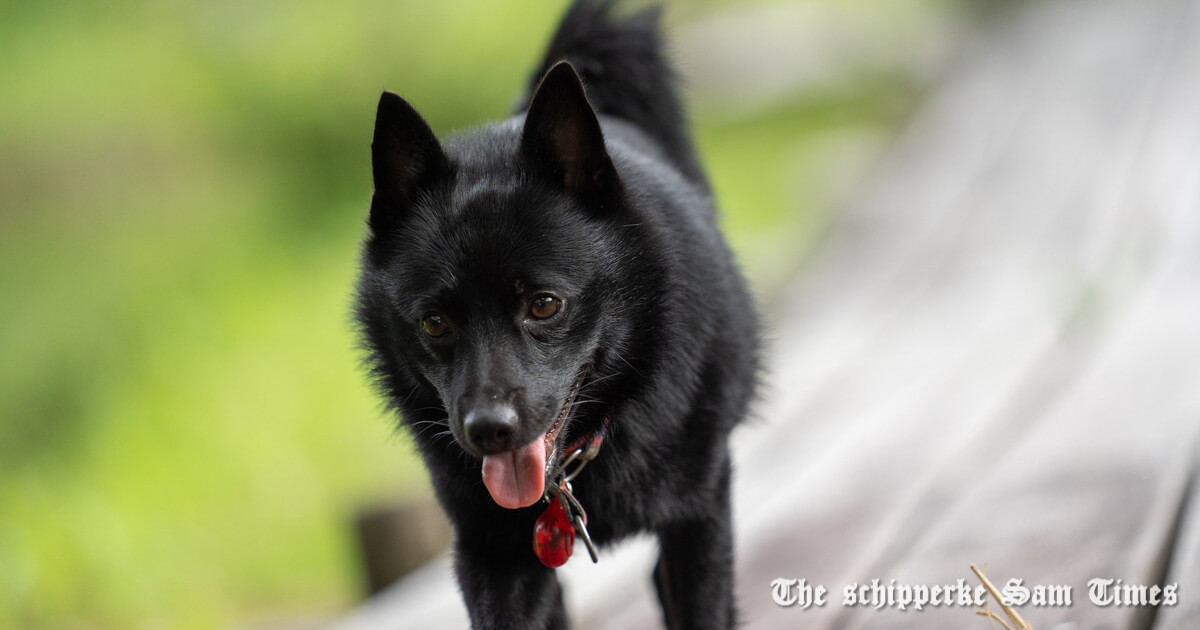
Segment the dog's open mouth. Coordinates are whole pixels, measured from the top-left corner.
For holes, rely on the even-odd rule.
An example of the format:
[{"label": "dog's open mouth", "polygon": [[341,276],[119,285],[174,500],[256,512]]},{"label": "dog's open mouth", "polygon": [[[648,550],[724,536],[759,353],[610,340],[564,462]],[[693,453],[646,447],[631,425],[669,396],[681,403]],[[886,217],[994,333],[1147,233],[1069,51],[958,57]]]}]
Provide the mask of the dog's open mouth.
[{"label": "dog's open mouth", "polygon": [[515,450],[483,457],[482,479],[494,501],[503,508],[515,509],[532,505],[541,499],[549,469],[556,461],[558,435],[570,414],[575,398],[581,387],[587,372],[586,364],[580,370],[575,382],[569,390],[563,405],[551,426],[541,437]]}]

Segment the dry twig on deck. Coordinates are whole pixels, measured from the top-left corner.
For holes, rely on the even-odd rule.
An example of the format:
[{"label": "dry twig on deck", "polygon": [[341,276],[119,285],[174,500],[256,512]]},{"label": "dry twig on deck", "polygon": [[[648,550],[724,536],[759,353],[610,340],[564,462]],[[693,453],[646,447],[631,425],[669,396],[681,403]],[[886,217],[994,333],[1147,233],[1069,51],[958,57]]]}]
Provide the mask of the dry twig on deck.
[{"label": "dry twig on deck", "polygon": [[977,615],[988,617],[998,622],[1007,630],[1033,630],[1032,626],[1025,622],[1012,607],[1004,604],[1001,595],[998,590],[988,579],[984,573],[973,564],[969,566],[999,605],[1012,624],[1006,623],[999,615],[987,608],[981,611],[976,611]]}]

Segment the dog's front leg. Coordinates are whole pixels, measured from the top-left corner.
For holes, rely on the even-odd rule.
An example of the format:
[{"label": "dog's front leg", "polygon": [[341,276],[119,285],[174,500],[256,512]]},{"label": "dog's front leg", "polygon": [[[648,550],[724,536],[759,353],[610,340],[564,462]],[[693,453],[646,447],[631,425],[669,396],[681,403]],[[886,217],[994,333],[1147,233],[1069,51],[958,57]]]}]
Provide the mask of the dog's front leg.
[{"label": "dog's front leg", "polygon": [[566,616],[560,586],[554,570],[541,564],[530,550],[520,556],[512,554],[501,554],[463,544],[455,543],[455,568],[473,630],[523,629],[554,630],[567,628]]},{"label": "dog's front leg", "polygon": [[694,519],[675,522],[659,530],[660,554],[654,575],[654,579],[667,627],[671,630],[725,630],[735,627],[736,613],[733,598],[733,542],[729,496],[729,475],[727,466],[714,498],[712,511]]}]

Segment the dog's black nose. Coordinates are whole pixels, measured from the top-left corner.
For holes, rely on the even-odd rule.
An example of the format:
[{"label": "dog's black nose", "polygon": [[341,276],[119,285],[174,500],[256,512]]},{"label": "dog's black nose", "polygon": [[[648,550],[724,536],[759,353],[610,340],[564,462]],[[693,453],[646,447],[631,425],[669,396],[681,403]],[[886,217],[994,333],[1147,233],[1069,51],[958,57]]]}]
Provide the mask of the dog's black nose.
[{"label": "dog's black nose", "polygon": [[515,443],[518,426],[518,417],[516,411],[508,404],[496,404],[473,409],[466,414],[463,426],[466,437],[472,446],[485,454],[495,454],[511,450],[521,445]]}]

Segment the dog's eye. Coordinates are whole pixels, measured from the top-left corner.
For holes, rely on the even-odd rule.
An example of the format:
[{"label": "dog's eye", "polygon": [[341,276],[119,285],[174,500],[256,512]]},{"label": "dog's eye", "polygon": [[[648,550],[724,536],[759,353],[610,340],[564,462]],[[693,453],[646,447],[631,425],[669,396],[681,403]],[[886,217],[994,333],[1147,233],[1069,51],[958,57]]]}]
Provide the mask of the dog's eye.
[{"label": "dog's eye", "polygon": [[530,314],[534,319],[544,320],[554,316],[560,310],[562,300],[554,296],[545,294],[536,297],[532,302],[530,306]]},{"label": "dog's eye", "polygon": [[444,317],[438,314],[431,314],[424,317],[421,321],[422,328],[427,335],[434,338],[439,338],[445,336],[449,331],[449,324]]}]

